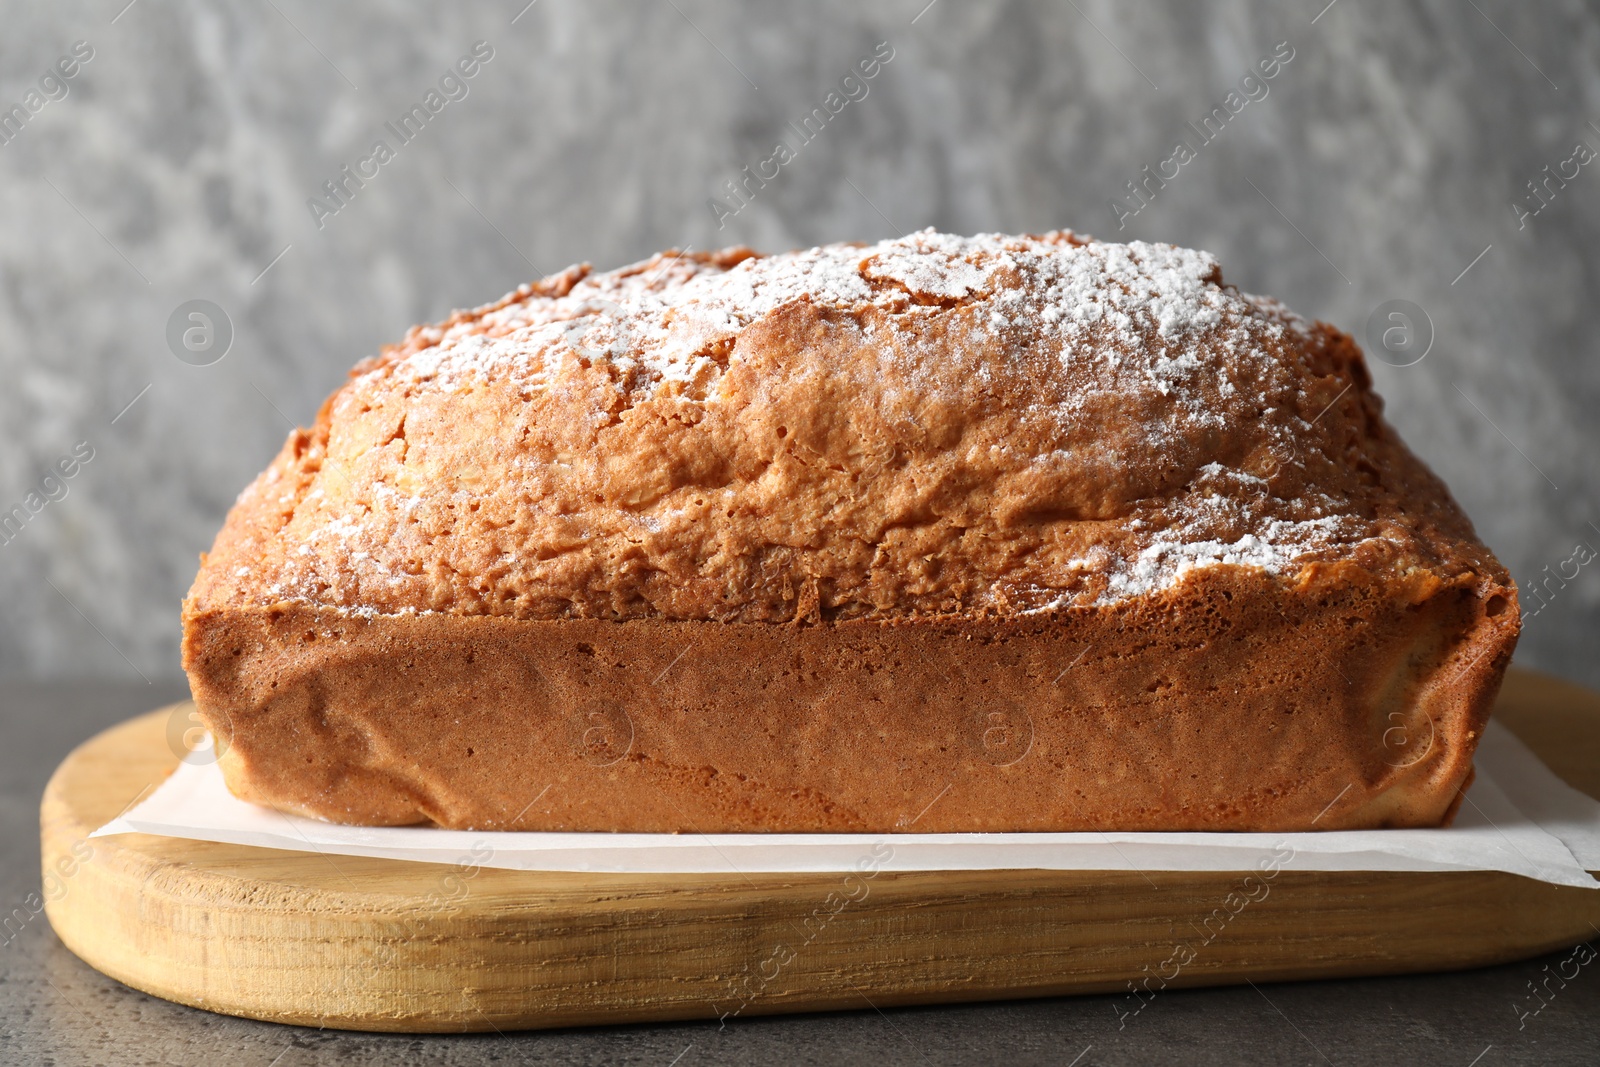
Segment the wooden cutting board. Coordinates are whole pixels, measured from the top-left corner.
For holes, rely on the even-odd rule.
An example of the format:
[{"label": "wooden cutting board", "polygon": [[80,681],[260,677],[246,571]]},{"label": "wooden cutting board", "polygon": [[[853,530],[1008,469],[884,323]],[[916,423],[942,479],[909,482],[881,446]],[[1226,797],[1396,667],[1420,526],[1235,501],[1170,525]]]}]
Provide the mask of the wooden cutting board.
[{"label": "wooden cutting board", "polygon": [[[303,1025],[378,1031],[475,1031],[727,1016],[1093,992],[1365,975],[1461,968],[1525,958],[1590,939],[1600,925],[1600,892],[1549,885],[1502,873],[1350,873],[1283,870],[1270,879],[1238,873],[998,871],[724,876],[533,873],[294,852],[138,835],[85,839],[171,771],[177,761],[169,734],[182,705],[145,715],[102,733],[73,752],[50,780],[41,808],[46,911],[61,940],[89,964],[128,985],[168,999],[224,1013]],[[1512,671],[1495,713],[1569,783],[1600,797],[1600,696],[1529,671]]]}]

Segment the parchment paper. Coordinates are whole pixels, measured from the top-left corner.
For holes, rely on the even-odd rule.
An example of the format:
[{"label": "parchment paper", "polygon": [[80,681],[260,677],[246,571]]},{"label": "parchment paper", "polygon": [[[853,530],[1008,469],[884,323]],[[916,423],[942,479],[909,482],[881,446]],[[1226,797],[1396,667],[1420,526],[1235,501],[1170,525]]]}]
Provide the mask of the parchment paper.
[{"label": "parchment paper", "polygon": [[1179,871],[1248,871],[1270,863],[1277,869],[1336,871],[1503,871],[1559,885],[1600,888],[1587,869],[1600,870],[1600,803],[1565,785],[1507,730],[1492,721],[1477,751],[1477,774],[1454,825],[1448,829],[1265,833],[698,834],[641,834],[453,831],[432,827],[366,828],[330,824],[245,803],[230,794],[207,746],[197,749],[147,798],[91,836],[142,833],[291,850],[479,867],[572,872],[747,874],[817,872],[1004,869]]}]

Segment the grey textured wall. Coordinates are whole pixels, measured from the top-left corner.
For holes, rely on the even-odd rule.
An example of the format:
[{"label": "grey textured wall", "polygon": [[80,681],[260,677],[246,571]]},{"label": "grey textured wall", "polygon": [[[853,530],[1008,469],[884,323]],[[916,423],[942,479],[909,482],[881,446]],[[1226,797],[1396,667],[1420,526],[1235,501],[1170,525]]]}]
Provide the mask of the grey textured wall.
[{"label": "grey textured wall", "polygon": [[[22,502],[54,463],[85,441],[94,455],[0,551],[0,675],[173,675],[177,670],[178,604],[230,501],[358,359],[405,330],[580,259],[614,267],[668,246],[746,243],[769,250],[921,229],[1028,231],[1066,226],[1108,237],[1160,240],[1214,250],[1232,281],[1359,334],[1381,303],[1409,299],[1432,321],[1432,350],[1414,366],[1375,368],[1394,423],[1449,483],[1520,582],[1559,568],[1581,541],[1600,548],[1596,271],[1600,269],[1600,167],[1573,160],[1578,142],[1600,149],[1600,18],[1577,2],[1310,0],[1276,3],[961,2],[719,4],[704,0],[334,5],[305,1],[21,3],[0,3],[0,107],[23,106],[29,120],[0,150],[0,511]],[[1519,660],[1600,685],[1600,562],[1584,568],[1527,624]],[[863,99],[851,103],[722,229],[707,203],[742,166],[756,164],[882,40],[895,50]],[[386,131],[480,40],[494,56],[337,214],[316,221],[306,202]],[[220,305],[234,328],[226,358],[204,367],[176,359],[166,339],[169,316],[194,298]],[[1294,56],[1204,145],[1190,130],[1282,41]],[[1162,165],[1184,135],[1199,149],[1136,215],[1125,184]],[[26,96],[78,40],[94,53],[66,83]],[[1550,166],[1546,207],[1526,188]]]}]

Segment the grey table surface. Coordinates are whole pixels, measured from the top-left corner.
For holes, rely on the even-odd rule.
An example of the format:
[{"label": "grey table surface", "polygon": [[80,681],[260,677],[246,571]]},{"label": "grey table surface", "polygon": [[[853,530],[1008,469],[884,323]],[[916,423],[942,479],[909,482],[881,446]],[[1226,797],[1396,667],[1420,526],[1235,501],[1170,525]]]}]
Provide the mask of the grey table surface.
[{"label": "grey table surface", "polygon": [[1120,1030],[1112,995],[904,1009],[874,1009],[801,1016],[617,1027],[480,1036],[403,1036],[321,1031],[236,1019],[175,1005],[130,989],[84,965],[56,939],[43,915],[28,920],[24,899],[40,887],[37,827],[39,798],[52,769],[76,745],[106,726],[186,695],[181,680],[155,683],[0,683],[0,856],[0,904],[12,919],[0,948],[0,1064],[258,1064],[264,1067],[361,1064],[616,1063],[687,1067],[710,1063],[1041,1064],[1416,1064],[1481,1067],[1518,1063],[1593,1065],[1600,1059],[1600,967],[1586,966],[1542,1003],[1530,993],[1570,951],[1504,966],[1447,974],[1165,992]]}]

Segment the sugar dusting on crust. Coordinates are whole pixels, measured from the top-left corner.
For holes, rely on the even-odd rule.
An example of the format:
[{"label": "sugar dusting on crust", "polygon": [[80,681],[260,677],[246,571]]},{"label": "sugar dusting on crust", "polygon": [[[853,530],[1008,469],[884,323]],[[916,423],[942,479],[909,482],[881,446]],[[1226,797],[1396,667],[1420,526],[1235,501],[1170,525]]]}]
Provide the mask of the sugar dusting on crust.
[{"label": "sugar dusting on crust", "polygon": [[699,259],[669,254],[607,274],[587,275],[561,298],[513,301],[444,331],[433,345],[408,356],[395,372],[445,387],[470,374],[549,375],[572,350],[646,368],[652,379],[692,379],[695,361],[772,311],[797,300],[854,310],[867,305],[901,313],[920,303],[988,299],[991,326],[1027,328],[1079,343],[1098,336],[1106,359],[1133,356],[1152,380],[1172,384],[1202,368],[1196,341],[1223,325],[1226,308],[1242,309],[1252,299],[1220,288],[1220,266],[1209,253],[1142,242],[1127,245],[1079,240],[1068,234],[1046,240],[990,234],[967,238],[927,231],[872,246],[832,245],[789,254],[747,258],[728,271]]},{"label": "sugar dusting on crust", "polygon": [[1104,243],[1072,235],[959,237],[927,231],[872,245],[832,245],[777,256],[668,254],[601,275],[578,269],[414,336],[360,372],[333,401],[325,445],[314,439],[274,532],[241,538],[273,562],[257,596],[374,613],[430,610],[540,617],[784,619],[818,607],[838,618],[941,611],[1023,612],[1118,603],[1170,587],[1196,568],[1247,565],[1290,579],[1305,562],[1349,557],[1378,540],[1418,551],[1406,528],[1381,521],[1363,483],[1343,470],[1335,441],[1369,433],[1358,394],[1314,418],[1349,386],[1324,334],[1274,302],[1227,287],[1212,255],[1165,245]]}]

